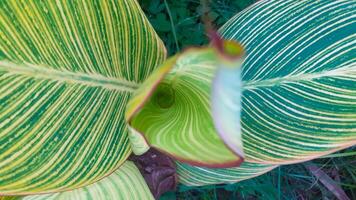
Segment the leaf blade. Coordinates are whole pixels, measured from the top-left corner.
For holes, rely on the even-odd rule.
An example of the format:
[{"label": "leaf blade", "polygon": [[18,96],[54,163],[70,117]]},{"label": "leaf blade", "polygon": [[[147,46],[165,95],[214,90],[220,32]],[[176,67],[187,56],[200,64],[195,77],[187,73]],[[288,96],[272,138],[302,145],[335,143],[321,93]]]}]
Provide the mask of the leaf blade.
[{"label": "leaf blade", "polygon": [[0,136],[0,194],[31,194],[45,192],[56,192],[76,188],[90,184],[113,172],[124,162],[131,152],[124,117],[125,106],[134,89],[145,79],[156,66],[165,59],[166,51],[162,43],[148,22],[136,1],[80,1],[74,2],[62,0],[49,2],[29,1],[25,2],[11,1],[0,2],[0,46],[2,57],[0,68]]},{"label": "leaf blade", "polygon": [[243,66],[242,77],[243,81],[242,112],[242,132],[246,161],[257,163],[285,164],[305,161],[343,149],[356,144],[356,115],[355,111],[356,77],[353,52],[355,47],[355,36],[352,31],[354,23],[354,2],[344,1],[304,1],[300,2],[290,1],[261,1],[237,15],[220,30],[224,38],[240,41],[246,49],[247,56]]},{"label": "leaf blade", "polygon": [[144,199],[148,199],[152,200],[154,199],[144,179],[137,168],[132,161],[126,161],[119,169],[112,174],[93,184],[82,188],[60,193],[47,194],[39,195],[27,196],[20,198],[25,200],[58,199],[69,199],[67,200],[76,199],[84,199],[82,200],[91,199]]},{"label": "leaf blade", "polygon": [[191,166],[187,164],[177,162],[177,172],[179,179],[180,183],[189,186],[198,186],[220,184],[229,184],[234,183],[255,177],[264,174],[278,166],[275,165],[269,165],[250,163],[246,162],[242,163],[240,167],[225,168],[221,168],[217,169]]}]

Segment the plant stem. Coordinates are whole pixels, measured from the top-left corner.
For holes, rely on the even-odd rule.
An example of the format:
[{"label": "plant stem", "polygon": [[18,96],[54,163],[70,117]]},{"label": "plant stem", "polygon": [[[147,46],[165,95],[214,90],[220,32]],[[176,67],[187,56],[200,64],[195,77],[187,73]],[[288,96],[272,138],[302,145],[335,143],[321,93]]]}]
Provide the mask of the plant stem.
[{"label": "plant stem", "polygon": [[166,0],[164,0],[164,3],[169,16],[172,30],[176,46],[176,47],[177,52],[181,51],[180,50],[178,42],[175,28],[173,20],[170,9]]}]

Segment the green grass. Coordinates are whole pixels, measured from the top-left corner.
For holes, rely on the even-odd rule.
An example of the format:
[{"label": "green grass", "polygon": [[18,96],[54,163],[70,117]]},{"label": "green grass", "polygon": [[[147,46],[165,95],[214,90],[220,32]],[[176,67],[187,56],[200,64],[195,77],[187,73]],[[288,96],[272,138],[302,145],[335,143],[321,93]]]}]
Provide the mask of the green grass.
[{"label": "green grass", "polygon": [[[248,200],[263,199],[289,199],[335,199],[334,195],[327,189],[305,168],[303,164],[290,165],[282,166],[264,175],[252,179],[229,185],[215,185],[200,187],[188,187],[180,185],[177,192],[166,193],[161,199],[200,199],[204,200],[231,199],[244,199]],[[199,0],[180,0],[176,1],[168,0],[141,0],[140,3],[144,11],[155,29],[165,44],[170,55],[174,54],[189,46],[197,46],[209,43],[208,42],[201,19],[202,11],[202,7]],[[350,199],[356,199],[356,148],[351,148],[341,152],[312,161],[316,165],[333,179],[335,183],[341,186]],[[211,5],[211,13],[212,19],[217,28],[221,26],[231,17],[238,12],[257,1],[255,0],[215,0]]]},{"label": "green grass", "polygon": [[[164,199],[193,199],[216,200],[221,199],[226,200],[233,199],[256,200],[254,199],[272,200],[279,199],[292,200],[303,199],[307,200],[314,199],[336,199],[332,193],[332,192],[327,189],[305,168],[303,164],[295,164],[293,165],[286,165],[275,169],[270,172],[258,177],[233,184],[227,185],[215,185],[199,187],[188,187],[180,185],[177,192],[167,194],[161,198]],[[347,155],[351,152],[356,153],[356,148],[351,148],[343,151],[347,153],[330,158],[322,158],[311,161],[332,178],[336,184],[340,185],[350,199],[356,199],[356,161],[355,156]]]}]

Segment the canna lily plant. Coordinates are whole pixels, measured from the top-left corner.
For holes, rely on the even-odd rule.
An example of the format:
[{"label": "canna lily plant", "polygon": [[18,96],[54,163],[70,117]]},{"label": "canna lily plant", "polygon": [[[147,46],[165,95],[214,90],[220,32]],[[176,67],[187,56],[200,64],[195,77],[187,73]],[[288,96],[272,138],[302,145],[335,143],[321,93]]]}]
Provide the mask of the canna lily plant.
[{"label": "canna lily plant", "polygon": [[279,165],[303,162],[352,146],[356,144],[356,68],[355,59],[356,37],[354,29],[356,21],[355,1],[273,0],[260,1],[233,17],[216,33],[211,34],[211,45],[197,48],[190,48],[166,60],[165,47],[145,17],[137,2],[133,0],[27,1],[10,0],[0,2],[0,195],[10,198],[36,199],[153,199],[169,189],[174,189],[177,183],[193,186],[223,183],[231,183],[254,177],[271,170]]}]

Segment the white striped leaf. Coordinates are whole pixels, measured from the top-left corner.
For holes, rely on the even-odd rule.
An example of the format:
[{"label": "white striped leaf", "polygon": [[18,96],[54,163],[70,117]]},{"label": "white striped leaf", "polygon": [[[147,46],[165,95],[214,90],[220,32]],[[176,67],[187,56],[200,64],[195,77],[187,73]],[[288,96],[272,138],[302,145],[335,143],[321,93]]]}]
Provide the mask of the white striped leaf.
[{"label": "white striped leaf", "polygon": [[71,1],[67,0],[47,1],[11,1],[0,1],[0,146],[0,194],[27,194],[62,191],[87,185],[101,179],[116,170],[126,159],[131,152],[124,117],[125,106],[132,93],[156,66],[164,60],[165,56],[164,46],[148,22],[136,1],[132,0],[92,0]]},{"label": "white striped leaf", "polygon": [[154,198],[149,189],[142,175],[133,162],[127,160],[122,166],[112,174],[95,183],[88,186],[82,188],[64,192],[58,193],[47,194],[39,195],[27,196],[19,198],[25,200],[127,200],[131,199],[144,200],[153,200]]},{"label": "white striped leaf", "polygon": [[[234,17],[222,27],[220,31],[225,38],[240,41],[245,48],[247,56],[242,67],[242,110],[241,115],[242,135],[246,160],[250,162],[283,164],[300,162],[333,152],[356,144],[356,35],[355,31],[356,23],[356,1],[344,0],[335,1],[331,0],[316,1],[312,0],[297,1],[293,0],[265,0],[257,3]],[[233,100],[232,93],[224,96]]]},{"label": "white striped leaf", "polygon": [[209,168],[192,166],[187,164],[177,162],[177,172],[179,179],[179,183],[189,186],[198,186],[218,184],[224,184],[233,183],[252,178],[263,174],[275,168],[277,165],[262,164],[243,162],[240,167],[224,168],[215,169]]}]

